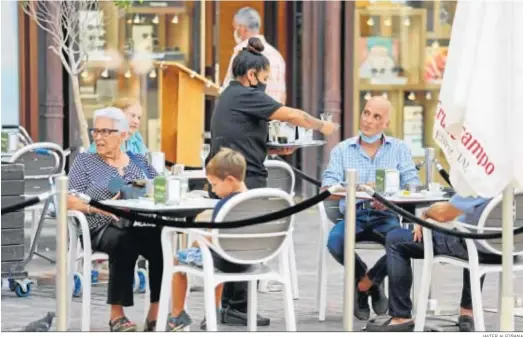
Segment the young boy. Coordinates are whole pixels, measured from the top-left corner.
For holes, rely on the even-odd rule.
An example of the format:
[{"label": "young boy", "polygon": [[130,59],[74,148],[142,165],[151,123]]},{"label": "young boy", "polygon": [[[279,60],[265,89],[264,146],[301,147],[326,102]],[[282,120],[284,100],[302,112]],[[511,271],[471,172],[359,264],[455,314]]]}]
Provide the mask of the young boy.
[{"label": "young boy", "polygon": [[[212,187],[212,191],[221,199],[216,205],[213,211],[212,220],[214,220],[219,211],[228,200],[237,194],[242,192],[247,191],[244,181],[246,172],[246,162],[243,156],[239,152],[226,148],[222,148],[209,162],[206,167],[207,178]],[[173,275],[172,286],[172,307],[171,314],[168,319],[168,328],[172,331],[177,331],[182,329],[192,323],[190,316],[184,311],[187,286],[187,276],[183,273],[177,273]],[[177,253],[177,263],[191,264],[201,266],[202,260],[200,249],[195,242],[192,248],[186,250],[182,250]],[[250,266],[244,265],[237,265],[221,258],[211,250],[215,268],[223,272],[240,272],[245,270]],[[219,321],[219,309],[222,295],[223,285],[218,285],[215,291],[217,315]],[[206,329],[205,318],[200,325],[202,329]]]}]

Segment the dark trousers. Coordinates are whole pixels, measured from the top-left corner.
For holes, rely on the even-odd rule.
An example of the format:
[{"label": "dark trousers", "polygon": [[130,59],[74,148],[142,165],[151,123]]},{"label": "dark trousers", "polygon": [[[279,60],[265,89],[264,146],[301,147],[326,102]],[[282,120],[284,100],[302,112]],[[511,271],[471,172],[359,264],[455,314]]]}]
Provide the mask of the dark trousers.
[{"label": "dark trousers", "polygon": [[[362,209],[361,208],[356,211],[356,242],[365,241],[373,241],[385,245],[385,238],[390,231],[400,228],[399,220],[397,216],[389,211],[380,211],[372,209]],[[358,254],[355,254],[355,278],[357,282],[367,275],[372,280],[374,284],[380,284],[387,274],[386,255],[382,256],[370,270]],[[327,247],[330,253],[338,263],[344,265],[344,234],[345,226],[344,221],[339,221],[332,229],[328,237]]]},{"label": "dark trousers", "polygon": [[99,235],[93,235],[92,240],[92,246],[93,250],[105,253],[109,255],[109,278],[107,303],[111,305],[133,306],[133,286],[135,267],[136,262],[139,255],[143,256],[149,263],[149,274],[150,302],[154,303],[159,301],[163,269],[163,257],[161,245],[161,229],[154,227],[133,227],[126,229],[121,229],[110,225]]},{"label": "dark trousers", "polygon": [[[228,282],[224,284],[221,302],[224,309],[228,307],[242,312],[246,312],[247,306],[247,294],[248,282]],[[246,176],[245,183],[248,189],[263,188],[267,186],[267,178],[262,176]],[[239,265],[231,263],[228,261],[222,259],[223,265],[217,267],[215,259],[215,267],[224,272],[239,272],[245,270],[248,266]],[[224,267],[225,269],[219,268]]]},{"label": "dark trousers", "polygon": [[[386,240],[387,264],[387,270],[389,278],[389,315],[393,317],[407,318],[411,318],[412,304],[410,293],[412,284],[412,271],[410,259],[423,259],[424,255],[423,243],[413,241],[413,235],[411,231],[404,229],[398,229],[389,233]],[[468,259],[468,255],[465,242],[463,239],[443,234],[437,232],[433,232],[433,246],[435,255],[447,255],[462,259]],[[460,307],[467,309],[472,309],[472,304],[470,284],[470,275],[468,269],[464,268],[463,273],[463,283]],[[500,256],[487,254],[478,252],[480,263],[500,263]],[[484,276],[480,280],[481,287],[483,286]]]},{"label": "dark trousers", "polygon": [[[222,295],[222,308],[231,307],[242,312],[247,312],[247,298],[248,282],[237,282],[231,283],[229,282],[225,283]],[[213,259],[214,267],[224,273],[240,273],[245,271],[251,267],[251,265],[244,265],[236,264],[224,259],[212,250],[210,251]]]}]

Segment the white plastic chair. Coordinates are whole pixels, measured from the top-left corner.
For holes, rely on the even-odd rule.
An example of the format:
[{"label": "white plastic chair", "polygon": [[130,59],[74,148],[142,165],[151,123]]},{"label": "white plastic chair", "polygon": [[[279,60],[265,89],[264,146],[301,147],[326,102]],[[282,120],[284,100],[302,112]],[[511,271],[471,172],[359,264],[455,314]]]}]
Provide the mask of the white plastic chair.
[{"label": "white plastic chair", "polygon": [[[267,187],[272,188],[280,189],[284,191],[294,198],[295,194],[294,190],[295,186],[295,175],[290,165],[280,160],[266,160],[264,164],[268,172],[268,180]],[[288,248],[293,294],[293,299],[299,299],[299,288],[297,267],[296,258],[292,233],[295,230],[293,229],[290,235],[290,243]],[[260,281],[259,288],[260,292],[269,292],[269,286],[267,281]]]},{"label": "white plastic chair", "polygon": [[[319,314],[319,321],[324,321],[326,315],[328,278],[327,261],[327,256],[330,255],[327,248],[328,237],[330,230],[334,224],[344,219],[343,215],[339,210],[339,200],[326,200],[323,202],[318,204],[320,216],[320,225],[319,256],[317,268],[317,279],[316,304]],[[356,243],[356,249],[361,250],[384,250],[384,246],[378,243],[370,241],[361,241]],[[385,287],[387,293],[388,287]]]},{"label": "white plastic chair", "polygon": [[[207,325],[207,331],[217,331],[217,322],[215,302],[215,286],[225,282],[248,281],[248,327],[250,331],[257,331],[257,294],[256,285],[258,280],[274,280],[284,284],[284,308],[287,331],[296,331],[296,326],[288,257],[287,252],[293,216],[278,220],[240,228],[207,231],[195,229],[166,228],[162,229],[162,243],[164,266],[157,327],[157,331],[161,331],[165,328],[167,321],[167,316],[170,311],[169,302],[171,295],[171,281],[173,273],[180,272],[203,278],[204,289],[205,314]],[[264,188],[251,190],[232,197],[217,214],[215,222],[239,220],[261,215],[291,206],[293,202],[292,198],[286,193],[278,189]],[[173,239],[178,232],[190,233],[198,243],[202,251],[203,263],[203,268],[183,264],[175,265],[174,260]],[[234,263],[254,266],[247,271],[240,273],[225,273],[215,270],[210,250],[211,248],[224,259]],[[278,256],[280,260],[280,271],[274,271],[263,264]],[[212,238],[210,243],[207,238]]]},{"label": "white plastic chair", "polygon": [[[415,331],[423,331],[425,324],[429,293],[431,283],[433,263],[448,264],[469,269],[474,320],[476,331],[486,331],[484,319],[480,279],[485,273],[499,273],[499,296],[501,293],[501,280],[502,264],[479,264],[478,252],[498,255],[502,256],[502,246],[501,239],[489,240],[479,240],[465,239],[469,261],[448,256],[440,255],[434,256],[432,233],[431,229],[423,228],[424,255],[422,280],[418,297],[416,313]],[[502,213],[501,206],[502,196],[500,195],[490,201],[483,211],[476,227],[457,221],[438,224],[449,228],[453,228],[463,232],[485,233],[502,232]],[[516,216],[514,227],[523,227],[523,191],[519,190],[515,194],[516,207],[521,211]],[[514,236],[514,257],[523,255],[523,236]],[[514,272],[523,270],[523,260],[515,259],[513,265]],[[501,299],[500,295],[498,301],[498,310]]]},{"label": "white plastic chair", "polygon": [[[78,211],[68,211],[69,248],[68,253],[68,270],[70,283],[68,290],[68,297],[72,305],[74,281],[75,276],[81,280],[82,316],[81,330],[85,332],[90,331],[91,315],[91,283],[92,261],[108,261],[109,256],[104,253],[92,251],[90,234],[87,220],[84,214]],[[149,305],[149,288],[146,276],[145,283],[144,317],[146,317]],[[83,249],[82,251],[79,238],[82,234],[83,242]],[[135,273],[135,286],[139,281],[136,271]],[[76,272],[79,269],[83,271],[80,273]],[[69,310],[69,315],[71,314],[71,310]],[[70,323],[70,316],[68,321]]]}]

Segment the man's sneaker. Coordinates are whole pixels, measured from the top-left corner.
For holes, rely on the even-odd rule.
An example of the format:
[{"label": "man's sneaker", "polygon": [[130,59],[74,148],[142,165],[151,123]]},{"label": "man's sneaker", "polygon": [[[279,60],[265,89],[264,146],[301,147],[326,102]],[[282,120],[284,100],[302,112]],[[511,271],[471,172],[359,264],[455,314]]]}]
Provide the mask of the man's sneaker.
[{"label": "man's sneaker", "polygon": [[179,331],[186,327],[191,325],[192,324],[192,320],[188,314],[187,314],[184,309],[177,317],[170,315],[169,316],[167,322],[167,331]]},{"label": "man's sneaker", "polygon": [[[217,309],[216,312],[217,321],[218,323],[222,322],[223,318],[222,317],[224,312],[225,311],[221,309]],[[206,322],[206,318],[204,317],[200,324],[200,329],[204,331],[208,330],[207,329]]]},{"label": "man's sneaker", "polygon": [[[229,325],[238,325],[247,326],[247,313],[242,312],[237,310],[230,307],[227,307],[224,312],[222,318],[222,323]],[[258,314],[257,317],[257,326],[270,326],[270,318],[263,317]]]},{"label": "man's sneaker", "polygon": [[377,315],[385,315],[388,311],[388,300],[385,294],[383,281],[380,285],[374,285],[369,289],[369,293],[371,297],[371,301],[373,310]]},{"label": "man's sneaker", "polygon": [[354,316],[360,320],[364,320],[365,321],[369,319],[370,315],[370,308],[368,302],[368,293],[366,292],[360,292],[356,285],[355,289],[354,306]]},{"label": "man's sneaker", "polygon": [[366,332],[413,332],[415,325],[414,320],[410,320],[406,322],[397,324],[391,324],[392,318],[390,318],[385,321],[380,323],[378,322],[371,322],[367,323],[366,328]]}]

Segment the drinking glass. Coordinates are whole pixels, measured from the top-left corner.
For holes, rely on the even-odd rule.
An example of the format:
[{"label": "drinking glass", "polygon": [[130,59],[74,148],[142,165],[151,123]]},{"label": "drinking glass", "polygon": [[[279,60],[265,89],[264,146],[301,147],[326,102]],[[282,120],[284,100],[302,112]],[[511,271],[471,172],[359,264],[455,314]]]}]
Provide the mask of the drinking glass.
[{"label": "drinking glass", "polygon": [[201,148],[200,155],[200,156],[202,163],[202,167],[205,171],[205,161],[210,152],[210,145],[208,144],[203,144]]},{"label": "drinking glass", "polygon": [[325,113],[321,113],[320,116],[321,120],[326,121],[332,122],[332,113],[330,112],[323,112]]}]

